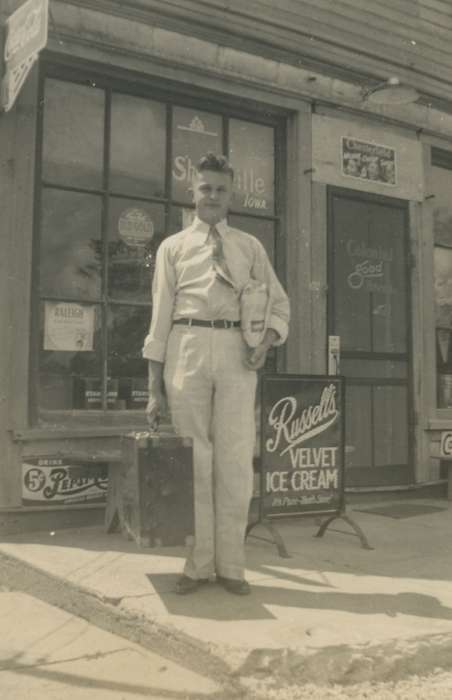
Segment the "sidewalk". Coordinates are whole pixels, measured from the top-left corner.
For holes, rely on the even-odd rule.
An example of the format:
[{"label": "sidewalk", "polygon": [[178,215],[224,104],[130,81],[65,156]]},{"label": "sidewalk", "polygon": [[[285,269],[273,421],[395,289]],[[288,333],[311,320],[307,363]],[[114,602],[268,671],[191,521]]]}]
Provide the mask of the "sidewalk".
[{"label": "sidewalk", "polygon": [[[141,549],[118,534],[108,535],[100,527],[13,536],[0,543],[0,552],[92,593],[121,612],[160,626],[206,647],[226,660],[231,669],[245,674],[285,667],[292,674],[300,659],[304,660],[302,674],[308,673],[306,659],[311,659],[310,680],[320,674],[325,681],[329,674],[351,672],[357,652],[386,669],[390,660],[410,659],[416,668],[427,661],[430,649],[437,648],[432,662],[441,667],[441,649],[451,659],[452,639],[452,505],[444,499],[409,501],[410,517],[394,517],[369,512],[376,504],[351,505],[346,512],[362,528],[374,550],[363,549],[347,523],[336,520],[322,538],[314,538],[319,526],[314,519],[283,520],[275,523],[292,558],[280,558],[273,544],[250,536],[247,544],[248,580],[252,586],[252,596],[235,598],[213,582],[190,596],[178,596],[172,591],[184,561],[184,548]],[[392,501],[381,505],[401,516],[408,503]],[[261,525],[251,533],[267,538],[269,534]]]},{"label": "sidewalk", "polygon": [[218,690],[218,686],[208,679],[121,637],[104,631],[82,619],[44,603],[27,594],[0,591],[0,618],[2,622],[2,633],[0,641],[0,680],[2,700],[59,700],[66,696],[71,700],[106,699],[136,700],[141,697],[162,700],[170,698],[211,698]]}]

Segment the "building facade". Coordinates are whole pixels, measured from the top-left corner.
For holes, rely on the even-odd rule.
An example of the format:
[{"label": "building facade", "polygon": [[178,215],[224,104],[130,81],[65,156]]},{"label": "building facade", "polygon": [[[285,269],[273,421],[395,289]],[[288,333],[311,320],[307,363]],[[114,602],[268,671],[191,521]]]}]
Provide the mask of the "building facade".
[{"label": "building facade", "polygon": [[[346,378],[346,482],[349,489],[398,489],[440,484],[443,477],[438,440],[452,425],[452,17],[450,3],[439,0],[344,0],[340,4],[327,0],[254,0],[246,5],[235,0],[50,0],[48,43],[27,78],[12,109],[0,115],[1,284],[3,340],[0,367],[0,522],[7,526],[25,516],[38,526],[44,516],[76,524],[101,512],[109,461],[119,459],[120,433],[145,428],[146,368],[140,352],[151,314],[150,283],[156,247],[164,237],[182,228],[193,214],[188,189],[195,161],[207,150],[227,153],[235,169],[236,194],[230,222],[260,238],[292,300],[293,316],[287,347],[271,355],[267,370],[324,375],[329,367],[329,349],[340,337],[340,371]],[[418,92],[418,99],[407,104],[371,99],[372,90],[393,76]],[[0,15],[2,22],[22,3],[8,0]]]}]

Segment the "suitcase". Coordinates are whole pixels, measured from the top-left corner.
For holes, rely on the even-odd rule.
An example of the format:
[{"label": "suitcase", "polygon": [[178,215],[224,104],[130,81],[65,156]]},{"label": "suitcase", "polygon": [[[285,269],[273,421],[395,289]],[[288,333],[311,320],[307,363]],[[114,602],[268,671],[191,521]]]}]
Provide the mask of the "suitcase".
[{"label": "suitcase", "polygon": [[129,539],[133,540],[140,546],[172,546],[189,544],[194,532],[193,451],[191,438],[176,437],[173,433],[129,433],[121,438],[121,462],[111,467],[107,497],[106,522],[107,532],[114,532],[119,528]]}]

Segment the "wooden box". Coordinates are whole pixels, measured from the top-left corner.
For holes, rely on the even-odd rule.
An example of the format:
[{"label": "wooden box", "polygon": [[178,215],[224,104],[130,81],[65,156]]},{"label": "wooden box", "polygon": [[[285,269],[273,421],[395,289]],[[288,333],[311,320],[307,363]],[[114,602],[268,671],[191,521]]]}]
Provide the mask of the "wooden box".
[{"label": "wooden box", "polygon": [[121,462],[111,466],[107,498],[106,519],[107,532],[112,532],[119,529],[140,546],[163,546],[186,545],[194,532],[193,475],[193,452],[191,439],[178,437],[171,433],[131,433],[122,437]]}]

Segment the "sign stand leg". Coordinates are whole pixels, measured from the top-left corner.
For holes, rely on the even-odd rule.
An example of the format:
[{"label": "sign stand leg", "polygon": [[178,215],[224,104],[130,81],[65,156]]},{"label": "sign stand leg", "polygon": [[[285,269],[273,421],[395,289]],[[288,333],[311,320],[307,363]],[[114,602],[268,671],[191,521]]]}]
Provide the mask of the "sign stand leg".
[{"label": "sign stand leg", "polygon": [[258,525],[263,525],[269,532],[272,538],[272,539],[262,537],[255,535],[251,536],[257,539],[275,544],[280,557],[285,558],[291,558],[291,556],[287,550],[284,542],[280,534],[269,518],[262,517],[255,522],[248,525],[246,530],[245,539],[248,537],[252,529]]},{"label": "sign stand leg", "polygon": [[342,510],[328,518],[322,523],[315,537],[322,537],[329,526],[334,520],[339,519],[344,521],[351,526],[354,531],[354,533],[360,540],[362,548],[372,550],[375,548],[371,547],[364,533],[359,525]]}]

